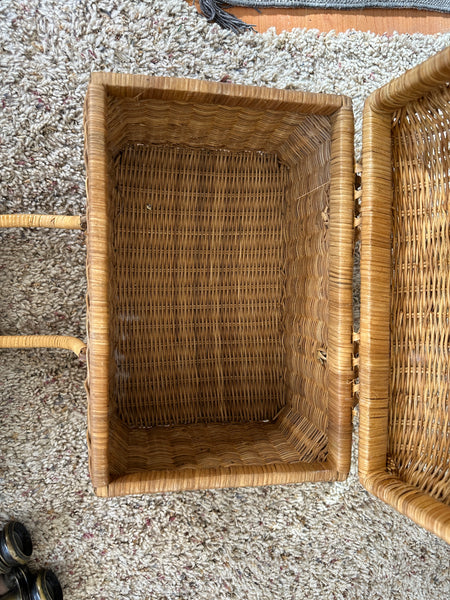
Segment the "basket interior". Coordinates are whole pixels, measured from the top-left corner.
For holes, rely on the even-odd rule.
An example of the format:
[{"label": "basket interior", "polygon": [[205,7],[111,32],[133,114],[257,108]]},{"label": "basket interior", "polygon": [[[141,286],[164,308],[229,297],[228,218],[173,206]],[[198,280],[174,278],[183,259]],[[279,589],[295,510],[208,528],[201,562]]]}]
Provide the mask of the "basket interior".
[{"label": "basket interior", "polygon": [[135,99],[110,95],[107,106],[107,129],[111,276],[110,295],[111,456],[115,457],[111,470],[117,474],[143,470],[322,461],[327,457],[327,417],[328,215],[330,169],[330,117],[294,114],[254,108],[162,101],[156,98]]},{"label": "basket interior", "polygon": [[392,125],[393,179],[393,229],[391,333],[391,387],[389,413],[389,444],[388,469],[409,484],[416,486],[442,502],[450,504],[449,364],[450,258],[449,229],[449,178],[450,88],[446,85],[415,102],[411,102],[394,114]]}]

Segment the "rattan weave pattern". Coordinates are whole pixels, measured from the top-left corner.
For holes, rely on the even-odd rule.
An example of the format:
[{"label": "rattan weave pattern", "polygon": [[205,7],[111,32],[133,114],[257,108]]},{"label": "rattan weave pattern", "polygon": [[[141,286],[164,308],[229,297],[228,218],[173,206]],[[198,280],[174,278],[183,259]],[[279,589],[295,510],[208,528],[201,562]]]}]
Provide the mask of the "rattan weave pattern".
[{"label": "rattan weave pattern", "polygon": [[192,469],[209,469],[242,466],[263,468],[272,465],[295,465],[301,463],[312,463],[316,460],[324,461],[324,456],[317,447],[307,443],[295,447],[276,423],[272,422],[220,423],[201,423],[169,427],[137,428],[126,427],[120,422],[113,419],[111,423],[114,432],[113,448],[118,450],[126,444],[127,452],[118,453],[113,464],[114,475],[120,477],[121,475],[149,471],[154,472],[175,471],[182,473]]},{"label": "rattan weave pattern", "polygon": [[393,173],[393,255],[392,260],[391,379],[388,464],[391,470],[406,482],[419,488],[441,501],[450,505],[449,371],[449,335],[450,247],[448,214],[449,208],[449,181],[450,165],[448,132],[450,128],[450,90],[448,84],[433,93],[408,104],[393,115],[392,133]]},{"label": "rattan weave pattern", "polygon": [[301,158],[305,158],[329,137],[330,120],[328,116],[320,114],[299,114],[293,111],[248,107],[243,103],[239,106],[209,103],[204,105],[179,100],[167,102],[158,98],[142,98],[134,99],[111,96],[107,98],[107,133],[108,148],[111,154],[115,155],[123,149],[126,144],[147,144],[149,139],[156,145],[183,145],[193,148],[226,149],[231,152],[258,151],[277,154],[280,160],[289,165],[294,165]]},{"label": "rattan weave pattern", "polygon": [[88,381],[88,441],[93,484],[99,496],[198,488],[344,479],[349,468],[351,433],[351,278],[352,270],[353,116],[348,98],[196,81],[96,73],[92,78],[86,101],[86,144],[88,204]]},{"label": "rattan weave pattern", "polygon": [[304,429],[299,422],[302,418],[309,431],[306,437],[310,439],[312,447],[318,445],[324,454],[326,450],[328,419],[328,364],[327,360],[329,311],[328,298],[329,245],[328,226],[329,210],[330,142],[323,142],[308,157],[292,168],[289,174],[292,198],[288,201],[286,211],[287,233],[287,246],[285,320],[286,373],[288,389],[287,406],[281,421],[288,431],[297,428]]},{"label": "rattan weave pattern", "polygon": [[155,145],[126,146],[115,158],[116,185],[112,208],[113,216],[112,237],[115,289],[114,319],[115,397],[122,420],[130,426],[144,427],[205,422],[268,420],[276,415],[285,402],[283,335],[283,316],[285,268],[284,220],[287,170],[273,154],[198,149]]},{"label": "rattan weave pattern", "polygon": [[328,294],[329,248],[328,233],[330,174],[330,118],[325,115],[305,115],[273,110],[144,98],[134,99],[112,95],[107,100],[110,197],[107,216],[110,223],[110,263],[111,399],[110,468],[115,477],[139,472],[254,465],[271,465],[325,462],[328,454]]},{"label": "rattan weave pattern", "polygon": [[361,481],[367,489],[422,526],[450,542],[449,467],[449,401],[448,397],[449,321],[449,241],[448,188],[450,47],[375,92],[366,100],[363,127],[363,174],[361,258],[360,413],[359,469]]}]

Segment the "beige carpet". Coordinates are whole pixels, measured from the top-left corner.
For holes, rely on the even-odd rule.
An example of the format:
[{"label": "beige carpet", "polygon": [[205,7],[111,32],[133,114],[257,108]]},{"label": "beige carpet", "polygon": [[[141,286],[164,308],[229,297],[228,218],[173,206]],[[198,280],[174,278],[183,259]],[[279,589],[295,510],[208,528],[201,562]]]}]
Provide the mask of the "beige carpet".
[{"label": "beige carpet", "polygon": [[[104,500],[94,497],[88,475],[86,440],[85,367],[66,351],[0,351],[0,525],[14,516],[30,528],[35,544],[33,567],[47,565],[59,574],[67,599],[304,599],[444,599],[450,597],[449,546],[366,493],[356,480],[356,443],[352,474],[346,482],[195,492]],[[450,43],[450,35],[434,38],[417,35],[382,37],[353,32],[340,35],[301,31],[276,36],[273,32],[236,37],[211,25],[183,0],[132,1],[40,0],[21,2],[5,0],[0,4],[1,75],[0,102],[0,211],[75,214],[85,211],[82,116],[82,103],[91,70],[107,70],[199,78],[217,81],[225,77],[234,82],[348,94],[353,96],[357,127],[356,148],[360,148],[360,121],[363,99],[374,89]],[[84,337],[85,256],[82,233],[12,230],[0,234],[0,333],[64,333]]]}]

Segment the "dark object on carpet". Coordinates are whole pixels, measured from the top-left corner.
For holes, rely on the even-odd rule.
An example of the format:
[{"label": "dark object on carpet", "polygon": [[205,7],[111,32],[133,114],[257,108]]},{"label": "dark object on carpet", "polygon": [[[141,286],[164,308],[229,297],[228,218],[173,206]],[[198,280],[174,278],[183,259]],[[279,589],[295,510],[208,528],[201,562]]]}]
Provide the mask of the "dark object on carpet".
[{"label": "dark object on carpet", "polygon": [[9,521],[0,532],[0,574],[5,574],[13,567],[26,564],[29,560],[31,556],[33,548],[31,537],[28,531],[24,525],[16,521]]},{"label": "dark object on carpet", "polygon": [[17,566],[8,573],[5,577],[9,591],[1,597],[4,600],[63,600],[63,592],[59,581],[53,571],[46,569],[41,569],[38,573],[34,574],[25,566]]},{"label": "dark object on carpet", "polygon": [[231,14],[222,9],[223,6],[229,6],[229,4],[221,1],[222,0],[199,0],[200,10],[209,22],[214,22],[225,29],[229,29],[237,34],[247,30],[253,30],[253,26],[248,24]]},{"label": "dark object on carpet", "polygon": [[318,8],[335,10],[339,9],[343,10],[373,8],[398,9],[416,9],[443,12],[450,12],[450,0],[325,0],[228,0],[224,2],[220,0],[199,0],[201,11],[210,22],[215,22],[224,28],[240,33],[246,30],[253,30],[253,26],[247,24],[233,15],[225,11],[222,7],[231,6],[241,6],[252,7],[256,9],[272,7],[279,8]]},{"label": "dark object on carpet", "polygon": [[63,592],[58,579],[52,571],[47,569],[41,570],[37,573],[31,572],[27,566],[33,551],[33,546],[30,534],[26,527],[21,522],[10,520],[0,532],[0,590],[1,598],[5,600],[63,600]]}]

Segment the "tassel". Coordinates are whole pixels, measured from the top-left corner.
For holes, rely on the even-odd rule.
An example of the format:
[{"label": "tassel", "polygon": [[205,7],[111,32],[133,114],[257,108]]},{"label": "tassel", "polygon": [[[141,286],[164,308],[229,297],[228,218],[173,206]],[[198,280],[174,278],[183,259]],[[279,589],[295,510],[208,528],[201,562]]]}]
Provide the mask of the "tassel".
[{"label": "tassel", "polygon": [[253,26],[247,24],[233,15],[225,11],[222,7],[227,5],[227,3],[221,0],[199,0],[200,10],[209,22],[214,22],[224,29],[228,29],[236,33],[241,33],[247,30],[254,30]]}]

